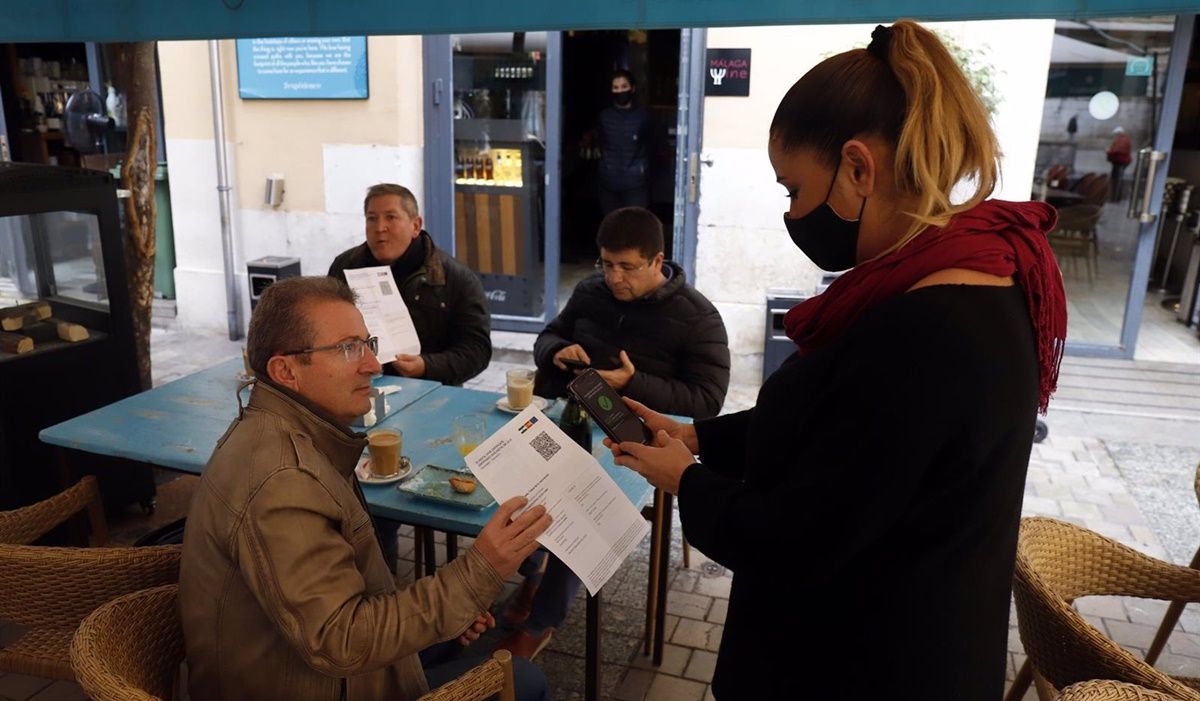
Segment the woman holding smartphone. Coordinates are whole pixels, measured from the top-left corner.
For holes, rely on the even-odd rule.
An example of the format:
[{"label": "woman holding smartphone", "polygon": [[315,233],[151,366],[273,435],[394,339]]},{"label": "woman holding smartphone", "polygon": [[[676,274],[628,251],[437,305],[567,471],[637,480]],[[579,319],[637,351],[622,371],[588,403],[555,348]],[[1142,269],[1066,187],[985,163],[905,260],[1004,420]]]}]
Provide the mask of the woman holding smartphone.
[{"label": "woman holding smartphone", "polygon": [[[713,684],[716,698],[764,698],[779,690],[779,675],[798,669],[805,698],[866,698],[920,687],[921,698],[999,699],[1004,685],[1011,578],[1025,477],[1038,408],[1044,411],[1055,386],[1067,328],[1062,278],[1044,236],[1056,220],[1048,205],[987,200],[998,178],[998,147],[984,107],[947,50],[932,33],[909,20],[875,29],[869,47],[830,57],[805,74],[782,99],[771,126],[767,153],[790,204],[783,220],[793,242],[821,268],[846,271],[826,292],[791,309],[785,324],[799,351],[764,383],[754,409],[685,426],[627,400],[656,435],[652,445],[610,444],[618,463],[635,469],[655,485],[678,495],[684,533],[691,544],[735,573]],[[966,201],[952,202],[951,189],[965,182]]]}]

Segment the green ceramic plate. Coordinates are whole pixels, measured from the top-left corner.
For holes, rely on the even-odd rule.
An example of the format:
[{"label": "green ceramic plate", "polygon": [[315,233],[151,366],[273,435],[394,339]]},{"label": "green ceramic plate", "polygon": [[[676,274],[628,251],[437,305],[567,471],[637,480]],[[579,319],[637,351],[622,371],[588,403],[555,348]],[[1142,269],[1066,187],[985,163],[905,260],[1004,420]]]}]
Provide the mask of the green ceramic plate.
[{"label": "green ceramic plate", "polygon": [[[400,491],[439,502],[471,509],[484,509],[496,504],[495,498],[485,489],[481,483],[468,472],[452,470],[433,465],[425,465],[419,472],[396,487]],[[471,494],[462,494],[454,491],[449,482],[449,477],[468,477],[476,480],[476,488]]]}]

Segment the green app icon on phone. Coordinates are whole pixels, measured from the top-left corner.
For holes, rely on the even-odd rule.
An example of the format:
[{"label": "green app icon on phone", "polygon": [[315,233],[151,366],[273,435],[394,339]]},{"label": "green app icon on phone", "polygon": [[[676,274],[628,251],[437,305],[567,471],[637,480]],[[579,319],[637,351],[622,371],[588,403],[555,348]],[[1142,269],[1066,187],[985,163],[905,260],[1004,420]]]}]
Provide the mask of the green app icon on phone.
[{"label": "green app icon on phone", "polygon": [[613,407],[613,403],[608,397],[604,396],[598,396],[597,401],[598,405],[605,411],[611,411]]}]

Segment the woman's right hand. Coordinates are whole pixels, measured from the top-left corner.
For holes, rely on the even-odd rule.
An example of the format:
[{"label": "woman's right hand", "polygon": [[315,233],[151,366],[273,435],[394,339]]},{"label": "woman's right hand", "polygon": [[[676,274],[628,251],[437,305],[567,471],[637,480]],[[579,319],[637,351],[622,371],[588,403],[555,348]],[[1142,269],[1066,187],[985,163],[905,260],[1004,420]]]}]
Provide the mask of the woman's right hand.
[{"label": "woman's right hand", "polygon": [[[699,451],[698,440],[694,425],[680,423],[650,409],[641,403],[627,397],[623,397],[624,402],[647,426],[655,435],[659,431],[665,431],[669,437],[680,440],[695,456]],[[606,438],[604,443],[613,453],[615,457],[622,454],[619,446]]]}]

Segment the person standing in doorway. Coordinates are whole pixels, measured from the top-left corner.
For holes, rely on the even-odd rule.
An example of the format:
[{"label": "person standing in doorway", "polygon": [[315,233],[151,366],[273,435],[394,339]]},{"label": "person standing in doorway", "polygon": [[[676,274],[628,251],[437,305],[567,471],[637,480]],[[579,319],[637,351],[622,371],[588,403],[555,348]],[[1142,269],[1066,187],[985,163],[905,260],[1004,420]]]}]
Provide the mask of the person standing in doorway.
[{"label": "person standing in doorway", "polygon": [[610,83],[612,104],[600,112],[596,129],[601,154],[599,165],[599,202],[604,215],[622,207],[631,206],[648,207],[647,171],[650,128],[649,114],[645,107],[636,104],[636,80],[631,72],[622,69],[613,72]]},{"label": "person standing in doorway", "polygon": [[1121,185],[1124,170],[1132,159],[1132,144],[1131,139],[1123,127],[1117,126],[1113,131],[1114,139],[1107,152],[1107,160],[1112,164],[1111,181],[1111,202],[1119,202],[1123,193]]}]

